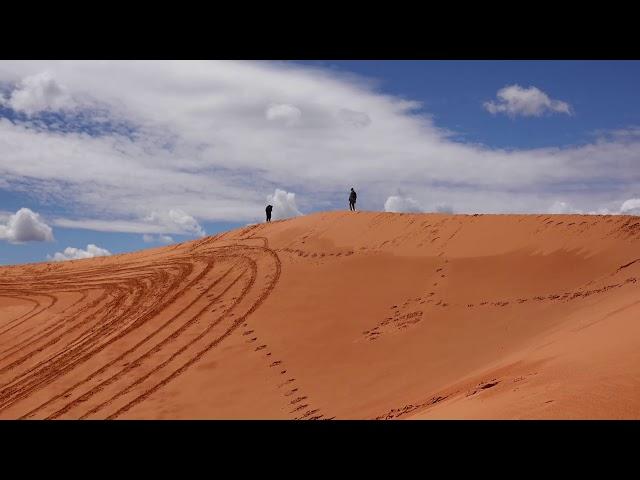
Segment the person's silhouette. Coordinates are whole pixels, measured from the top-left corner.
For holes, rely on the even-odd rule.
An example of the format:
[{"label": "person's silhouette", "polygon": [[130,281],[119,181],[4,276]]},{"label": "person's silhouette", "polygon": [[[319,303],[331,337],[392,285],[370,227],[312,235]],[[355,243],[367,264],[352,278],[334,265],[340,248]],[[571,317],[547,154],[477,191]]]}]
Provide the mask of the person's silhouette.
[{"label": "person's silhouette", "polygon": [[355,206],[357,197],[357,195],[353,188],[351,188],[351,191],[349,197],[349,204],[351,212],[356,210]]},{"label": "person's silhouette", "polygon": [[268,205],[266,208],[266,220],[267,222],[271,222],[271,214],[273,207],[272,205]]}]

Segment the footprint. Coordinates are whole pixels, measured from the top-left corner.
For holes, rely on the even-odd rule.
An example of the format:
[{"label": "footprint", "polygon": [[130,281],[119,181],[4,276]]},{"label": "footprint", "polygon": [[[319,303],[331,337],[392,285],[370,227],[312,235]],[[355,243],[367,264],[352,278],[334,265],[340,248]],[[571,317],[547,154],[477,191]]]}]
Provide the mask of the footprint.
[{"label": "footprint", "polygon": [[304,418],[308,417],[319,411],[319,409],[316,409],[305,412],[305,414],[301,417]]},{"label": "footprint", "polygon": [[480,385],[480,389],[484,390],[485,389],[491,388],[499,383],[499,381],[494,381],[487,383],[483,385]]},{"label": "footprint", "polygon": [[294,413],[294,412],[302,410],[308,407],[309,406],[308,404],[304,404],[297,407],[289,413]]}]

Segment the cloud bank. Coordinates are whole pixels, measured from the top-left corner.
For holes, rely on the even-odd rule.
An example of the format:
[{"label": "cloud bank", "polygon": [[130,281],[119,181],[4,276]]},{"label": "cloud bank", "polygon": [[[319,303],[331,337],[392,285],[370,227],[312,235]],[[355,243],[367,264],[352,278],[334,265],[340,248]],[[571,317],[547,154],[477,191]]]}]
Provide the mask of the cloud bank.
[{"label": "cloud bank", "polygon": [[[389,191],[399,191],[430,212],[440,203],[463,213],[509,213],[544,212],[559,198],[585,212],[605,207],[615,211],[625,199],[634,198],[640,190],[640,137],[633,126],[582,144],[561,147],[507,150],[457,141],[439,127],[419,103],[379,92],[365,79],[341,75],[333,71],[275,62],[197,61],[1,61],[0,78],[10,108],[31,113],[27,119],[0,117],[0,188],[59,208],[52,225],[154,235],[203,235],[205,222],[255,222],[264,219],[265,198],[283,186],[296,193],[293,207],[286,198],[275,201],[274,219],[322,209],[345,208],[349,187],[356,186],[362,208],[384,210]],[[501,90],[488,108],[496,113],[537,116],[549,113],[569,114],[571,106],[533,87],[525,88],[515,85]],[[42,114],[50,109],[58,112],[54,124]]]}]

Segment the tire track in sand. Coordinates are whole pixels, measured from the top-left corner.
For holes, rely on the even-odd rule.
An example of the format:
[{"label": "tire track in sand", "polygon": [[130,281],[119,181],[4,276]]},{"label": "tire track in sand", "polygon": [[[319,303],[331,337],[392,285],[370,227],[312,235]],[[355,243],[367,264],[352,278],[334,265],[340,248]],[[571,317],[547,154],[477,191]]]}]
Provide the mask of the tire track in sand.
[{"label": "tire track in sand", "polygon": [[[5,381],[0,391],[0,413],[13,412],[11,418],[58,418],[72,413],[74,418],[102,417],[117,418],[182,374],[205,354],[226,339],[266,300],[277,284],[281,270],[280,260],[275,252],[268,247],[266,239],[249,238],[262,241],[263,246],[245,245],[243,239],[235,238],[236,245],[215,246],[222,235],[212,239],[203,239],[190,249],[171,247],[171,253],[154,259],[151,265],[138,266],[134,263],[114,268],[107,259],[103,265],[82,269],[82,262],[74,262],[75,275],[69,276],[67,266],[62,265],[53,271],[33,268],[28,276],[3,277],[0,294],[34,304],[29,311],[7,322],[3,327],[5,331],[39,315],[41,320],[18,333],[21,338],[0,352],[0,373],[16,373]],[[155,327],[152,321],[185,296],[193,297],[170,318]],[[47,393],[50,384],[68,385],[53,396]],[[97,356],[104,351],[111,351],[126,344],[127,348],[110,357]],[[62,310],[46,317],[59,298],[64,302]],[[38,397],[43,399],[25,409],[20,407],[25,400]],[[220,272],[212,267],[215,261],[232,267]],[[62,292],[82,292],[80,299],[68,295],[61,297]],[[82,380],[74,379],[69,374],[79,369]],[[45,307],[38,302],[43,296],[51,300]],[[91,290],[96,290],[90,301],[86,301]],[[198,272],[193,270],[199,262]]]}]

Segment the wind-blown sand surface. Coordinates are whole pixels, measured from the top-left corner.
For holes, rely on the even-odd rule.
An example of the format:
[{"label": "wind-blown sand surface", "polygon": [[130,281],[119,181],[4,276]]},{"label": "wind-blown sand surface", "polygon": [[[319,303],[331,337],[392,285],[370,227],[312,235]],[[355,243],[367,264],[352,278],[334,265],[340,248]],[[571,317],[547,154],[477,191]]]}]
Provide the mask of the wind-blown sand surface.
[{"label": "wind-blown sand surface", "polygon": [[331,212],[253,226],[181,244],[133,253],[71,262],[0,267],[0,418],[294,419],[567,418],[640,418],[640,218],[625,216],[536,215],[458,215]]}]

